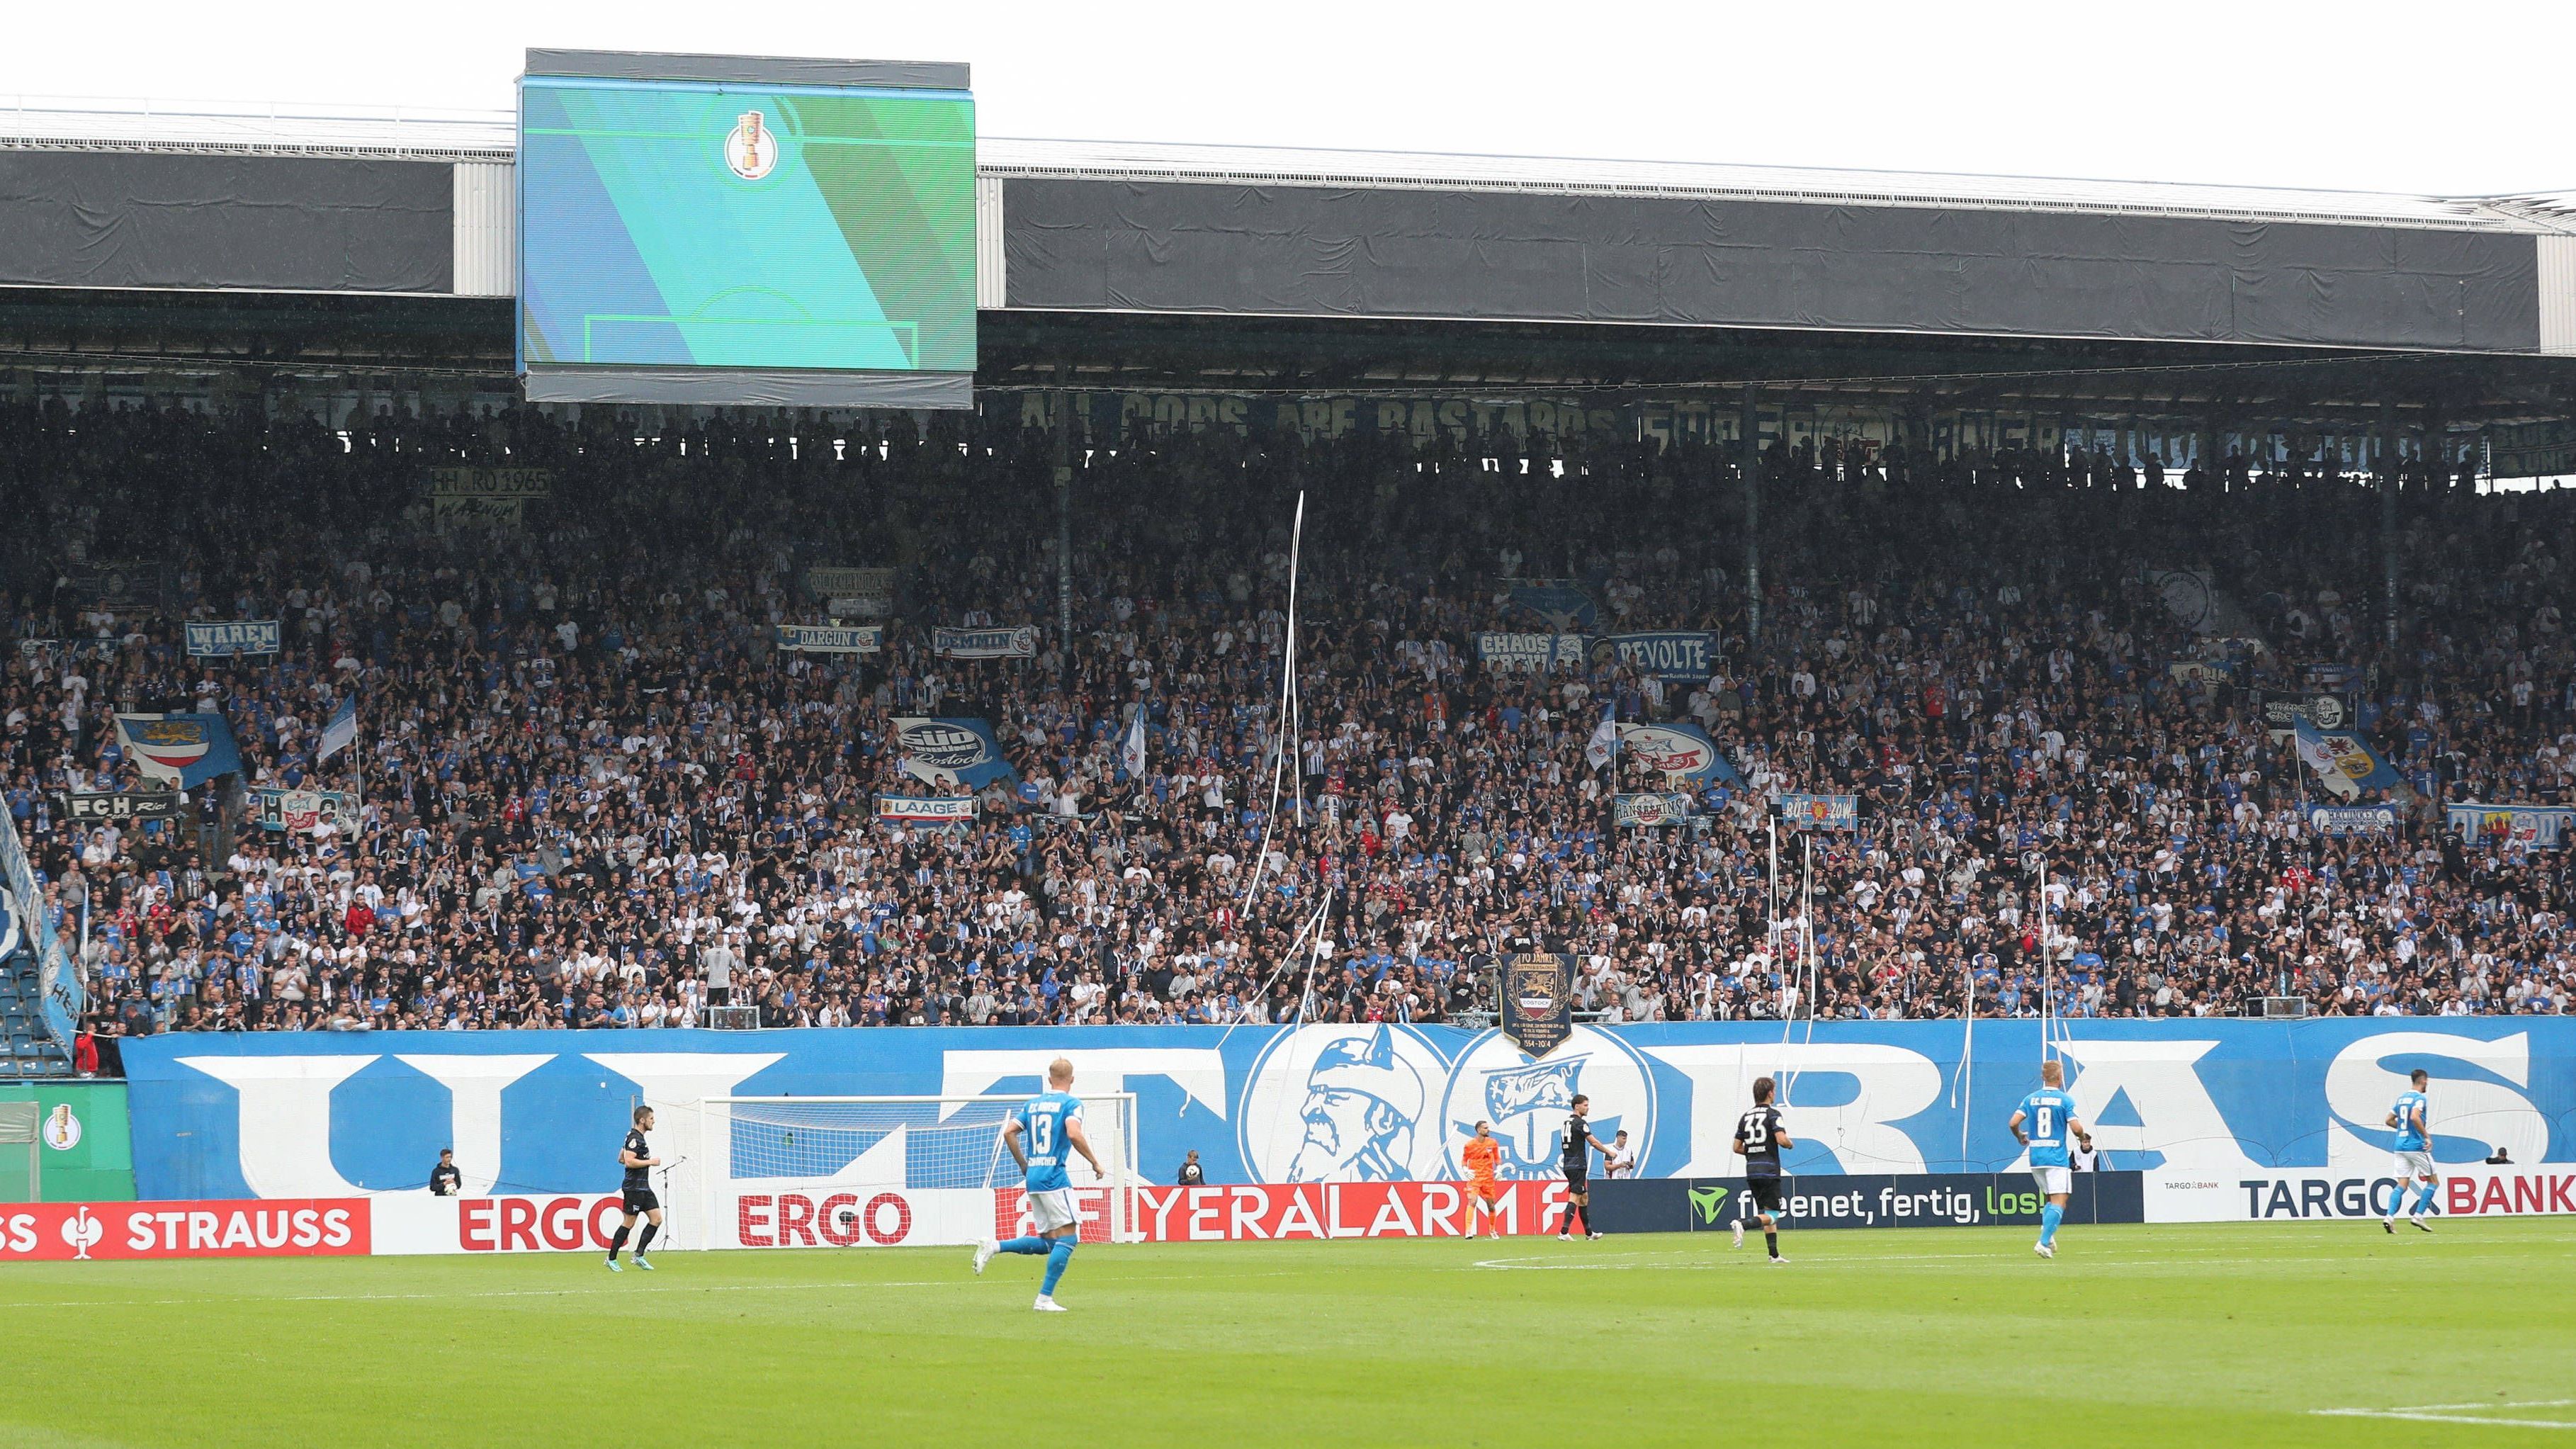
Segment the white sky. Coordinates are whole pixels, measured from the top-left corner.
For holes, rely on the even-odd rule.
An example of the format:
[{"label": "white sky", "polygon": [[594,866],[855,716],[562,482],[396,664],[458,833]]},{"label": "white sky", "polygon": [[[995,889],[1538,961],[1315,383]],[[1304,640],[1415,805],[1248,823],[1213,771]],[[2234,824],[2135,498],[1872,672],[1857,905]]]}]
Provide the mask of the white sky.
[{"label": "white sky", "polygon": [[1672,0],[1668,4],[1270,0],[1028,4],[990,0],[695,0],[328,0],[113,0],[104,6],[23,1],[8,6],[0,95],[139,97],[507,108],[526,46],[969,61],[985,134],[1801,165],[2470,194],[2576,188],[2565,71],[2576,37],[2576,2],[2204,0],[1918,0]]}]

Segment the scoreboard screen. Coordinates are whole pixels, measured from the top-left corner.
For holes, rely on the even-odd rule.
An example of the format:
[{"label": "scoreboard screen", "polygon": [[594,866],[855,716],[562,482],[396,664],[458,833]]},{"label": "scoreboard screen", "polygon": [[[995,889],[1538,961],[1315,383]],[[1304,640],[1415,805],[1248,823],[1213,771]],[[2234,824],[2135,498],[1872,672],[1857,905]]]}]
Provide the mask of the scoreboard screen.
[{"label": "scoreboard screen", "polygon": [[533,51],[520,87],[518,363],[532,401],[967,406],[975,362],[975,127],[963,66]]}]

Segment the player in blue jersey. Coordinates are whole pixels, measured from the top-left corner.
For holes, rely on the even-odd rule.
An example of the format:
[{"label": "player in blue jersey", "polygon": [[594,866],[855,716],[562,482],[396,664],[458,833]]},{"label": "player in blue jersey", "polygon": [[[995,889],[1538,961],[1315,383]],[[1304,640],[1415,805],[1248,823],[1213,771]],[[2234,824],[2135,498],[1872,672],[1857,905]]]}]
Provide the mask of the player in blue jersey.
[{"label": "player in blue jersey", "polygon": [[2382,1228],[2393,1235],[2402,1200],[2410,1186],[2418,1192],[2408,1220],[2421,1231],[2432,1232],[2423,1215],[2434,1201],[2438,1181],[2432,1159],[2429,1126],[2428,1071],[2418,1068],[2411,1073],[2411,1088],[2397,1099],[2386,1119],[2386,1126],[2396,1129],[2393,1144],[2398,1182],[2391,1192]]},{"label": "player in blue jersey", "polygon": [[1074,1073],[1071,1061],[1059,1057],[1048,1066],[1048,1089],[1014,1111],[1002,1129],[1002,1142],[1025,1174],[1025,1199],[1036,1233],[1000,1242],[988,1240],[976,1250],[972,1266],[979,1276],[996,1253],[1043,1255],[1049,1260],[1033,1307],[1040,1312],[1063,1312],[1052,1296],[1078,1244],[1079,1225],[1066,1168],[1069,1153],[1079,1151],[1097,1178],[1107,1177],[1083,1130],[1081,1101],[1070,1094]]},{"label": "player in blue jersey", "polygon": [[2054,1257],[2054,1240],[2071,1192],[2070,1140],[2090,1134],[2077,1116],[2073,1099],[2065,1090],[2063,1062],[2051,1058],[2042,1064],[2043,1087],[2024,1098],[2009,1121],[2014,1137],[2028,1148],[2030,1167],[2043,1195],[2042,1230],[2034,1251],[2043,1258]]}]

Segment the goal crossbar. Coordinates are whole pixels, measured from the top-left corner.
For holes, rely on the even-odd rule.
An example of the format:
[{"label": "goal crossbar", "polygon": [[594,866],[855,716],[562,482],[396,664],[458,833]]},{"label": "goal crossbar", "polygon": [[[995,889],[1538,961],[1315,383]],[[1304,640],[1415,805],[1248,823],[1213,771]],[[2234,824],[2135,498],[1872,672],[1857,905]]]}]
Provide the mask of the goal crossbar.
[{"label": "goal crossbar", "polygon": [[[910,1095],[711,1096],[688,1103],[686,1140],[673,1145],[687,1163],[673,1172],[672,1195],[699,1224],[680,1241],[699,1246],[768,1246],[973,1240],[990,1232],[998,1214],[1010,1212],[1022,1175],[1004,1147],[1002,1129],[1026,1095]],[[1111,1240],[1132,1240],[1132,1189],[1137,1179],[1136,1104],[1132,1092],[1082,1095],[1085,1133],[1104,1170],[1096,1179],[1077,1153],[1070,1165],[1078,1208]]]}]

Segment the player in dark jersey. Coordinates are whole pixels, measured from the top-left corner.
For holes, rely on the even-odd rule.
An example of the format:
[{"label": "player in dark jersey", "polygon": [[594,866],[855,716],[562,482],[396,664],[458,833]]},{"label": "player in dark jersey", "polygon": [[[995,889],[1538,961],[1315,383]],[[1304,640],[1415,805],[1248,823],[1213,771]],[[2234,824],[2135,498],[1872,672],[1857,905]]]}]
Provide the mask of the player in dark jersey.
[{"label": "player in dark jersey", "polygon": [[1603,1235],[1592,1227],[1588,1211],[1588,1172],[1591,1152],[1598,1150],[1607,1160],[1612,1150],[1589,1132],[1588,1123],[1588,1096],[1576,1094],[1569,1103],[1570,1113],[1563,1130],[1561,1167],[1567,1183],[1568,1205],[1559,1238],[1570,1241],[1575,1222],[1580,1220],[1586,1239],[1598,1239]]},{"label": "player in dark jersey", "polygon": [[[1772,1105],[1775,1088],[1774,1079],[1765,1075],[1753,1083],[1754,1106],[1740,1116],[1732,1151],[1744,1158],[1747,1187],[1746,1202],[1752,1206],[1762,1226],[1771,1263],[1784,1264],[1788,1261],[1780,1254],[1777,1236],[1777,1216],[1784,1206],[1780,1150],[1796,1145],[1782,1127],[1781,1113]],[[1742,1247],[1744,1239],[1744,1214],[1740,1211],[1732,1230],[1734,1247]]]},{"label": "player in dark jersey", "polygon": [[645,1226],[636,1241],[634,1260],[639,1269],[654,1271],[645,1254],[663,1221],[663,1210],[650,1184],[649,1171],[661,1161],[651,1154],[647,1138],[654,1125],[654,1113],[649,1106],[638,1106],[633,1113],[633,1125],[622,1145],[618,1159],[623,1170],[623,1218],[609,1248],[606,1263],[610,1271],[623,1271],[617,1256],[629,1240],[639,1215],[645,1218]]}]

